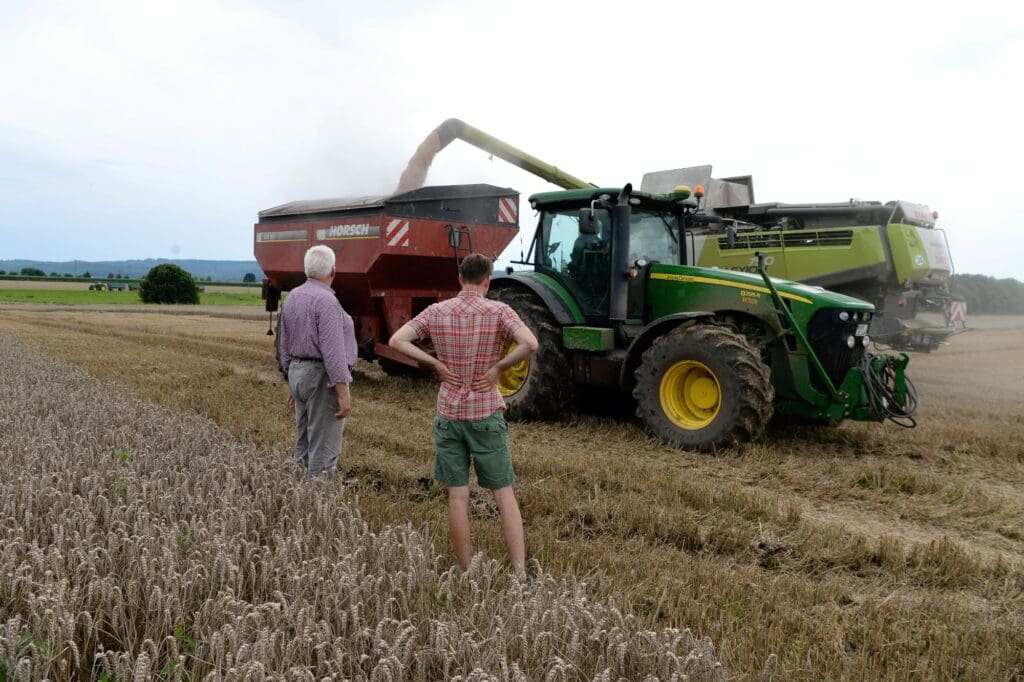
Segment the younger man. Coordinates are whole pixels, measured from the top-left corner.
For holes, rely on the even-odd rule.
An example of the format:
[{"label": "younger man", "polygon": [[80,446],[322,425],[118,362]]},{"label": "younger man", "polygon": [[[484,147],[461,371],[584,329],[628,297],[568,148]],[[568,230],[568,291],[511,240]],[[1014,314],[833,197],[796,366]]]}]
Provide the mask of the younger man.
[{"label": "younger man", "polygon": [[[502,531],[514,571],[519,578],[525,579],[525,546],[521,515],[512,486],[516,479],[509,454],[508,429],[504,416],[506,406],[497,386],[499,374],[528,357],[538,349],[537,338],[508,305],[486,298],[493,266],[491,260],[481,254],[472,254],[462,261],[459,280],[463,290],[456,297],[430,306],[392,335],[388,345],[425,365],[432,367],[443,381],[438,394],[434,433],[436,452],[434,478],[447,486],[449,499],[448,517],[450,538],[461,570],[466,572],[472,555],[468,509],[469,501],[469,467],[472,460],[480,486],[492,490],[501,517]],[[414,345],[413,341],[430,337],[438,357],[433,357]],[[502,359],[501,348],[509,337],[517,343],[516,348]]]}]

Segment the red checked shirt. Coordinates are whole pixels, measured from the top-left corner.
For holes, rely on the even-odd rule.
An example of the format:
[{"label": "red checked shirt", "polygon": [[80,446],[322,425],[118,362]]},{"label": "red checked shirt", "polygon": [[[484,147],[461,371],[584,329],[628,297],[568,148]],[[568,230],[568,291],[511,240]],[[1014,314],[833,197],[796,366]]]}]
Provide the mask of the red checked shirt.
[{"label": "red checked shirt", "polygon": [[522,327],[523,323],[517,314],[506,304],[486,298],[474,292],[463,291],[456,297],[431,305],[409,322],[420,339],[431,338],[438,358],[461,380],[458,386],[443,382],[437,397],[437,411],[442,418],[464,421],[485,419],[498,410],[506,410],[506,405],[497,387],[478,393],[471,389],[472,380],[482,375],[499,361],[504,342]]}]

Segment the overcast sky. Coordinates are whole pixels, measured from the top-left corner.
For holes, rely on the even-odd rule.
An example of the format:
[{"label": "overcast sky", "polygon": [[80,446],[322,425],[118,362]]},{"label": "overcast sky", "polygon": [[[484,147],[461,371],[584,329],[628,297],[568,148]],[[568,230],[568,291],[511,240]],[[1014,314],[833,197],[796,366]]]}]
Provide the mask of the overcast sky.
[{"label": "overcast sky", "polygon": [[[711,163],[717,177],[753,173],[758,201],[911,200],[936,208],[949,237],[958,271],[1024,278],[1024,205],[1018,185],[1024,160],[1021,101],[1024,78],[1024,12],[1016,2],[699,3],[423,2],[228,1],[0,2],[0,257],[56,260],[164,257],[251,259],[252,225],[259,210],[296,199],[388,193],[417,144],[442,120],[456,116],[579,176],[603,185],[638,184],[645,171]],[[488,182],[530,193],[554,187],[458,141],[437,157],[428,183]],[[532,213],[522,210],[524,233],[532,232]]]}]

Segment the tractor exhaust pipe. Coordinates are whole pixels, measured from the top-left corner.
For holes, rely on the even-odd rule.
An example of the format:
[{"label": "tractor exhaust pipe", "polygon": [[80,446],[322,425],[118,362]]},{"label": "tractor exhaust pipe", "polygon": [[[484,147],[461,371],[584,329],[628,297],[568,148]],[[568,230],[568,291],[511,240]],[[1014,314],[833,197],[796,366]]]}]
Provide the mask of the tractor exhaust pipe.
[{"label": "tractor exhaust pipe", "polygon": [[627,318],[629,271],[630,267],[629,254],[631,211],[629,200],[632,190],[631,184],[627,183],[620,191],[616,204],[612,209],[614,227],[611,248],[611,270],[609,320],[618,328]]},{"label": "tractor exhaust pipe", "polygon": [[420,188],[425,184],[429,169],[435,156],[454,139],[460,139],[506,161],[564,189],[582,189],[596,186],[568,174],[551,165],[544,162],[458,119],[452,118],[445,121],[427,136],[410,159],[400,178],[395,194],[399,194]]}]

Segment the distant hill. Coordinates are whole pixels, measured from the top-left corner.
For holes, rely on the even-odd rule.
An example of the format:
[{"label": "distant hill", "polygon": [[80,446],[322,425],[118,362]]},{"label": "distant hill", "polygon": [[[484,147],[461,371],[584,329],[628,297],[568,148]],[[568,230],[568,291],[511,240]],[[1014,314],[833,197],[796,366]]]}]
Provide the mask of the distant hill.
[{"label": "distant hill", "polygon": [[87,271],[91,276],[104,278],[111,274],[118,275],[131,279],[141,278],[154,266],[165,263],[174,263],[199,279],[210,278],[214,281],[224,282],[241,281],[247,272],[255,274],[257,281],[262,280],[264,276],[256,261],[209,260],[189,259],[156,259],[109,261],[69,261],[59,262],[13,259],[15,260],[0,260],[0,269],[14,274],[27,267],[37,268],[48,274],[55,272],[61,275],[68,273],[78,276]]}]

